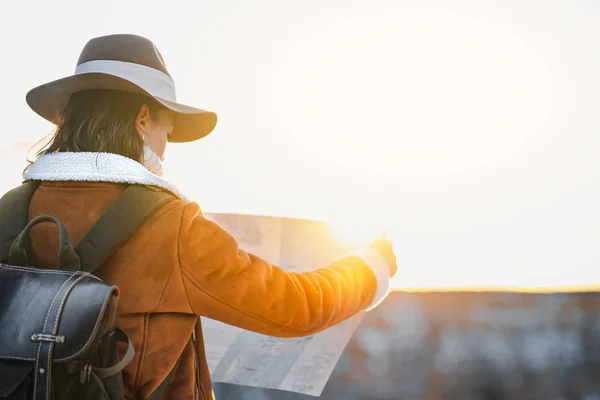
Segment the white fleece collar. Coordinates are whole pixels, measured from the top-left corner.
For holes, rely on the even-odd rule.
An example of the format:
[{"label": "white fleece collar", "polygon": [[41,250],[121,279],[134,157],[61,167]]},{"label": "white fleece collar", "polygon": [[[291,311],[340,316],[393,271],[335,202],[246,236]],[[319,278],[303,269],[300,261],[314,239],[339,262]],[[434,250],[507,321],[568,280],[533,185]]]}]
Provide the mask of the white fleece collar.
[{"label": "white fleece collar", "polygon": [[141,164],[129,158],[120,155],[109,153],[85,152],[59,152],[40,156],[28,169],[23,176],[23,180],[48,181],[74,181],[107,182],[138,184],[159,187],[165,189],[183,199],[189,201],[177,187],[150,172]]}]

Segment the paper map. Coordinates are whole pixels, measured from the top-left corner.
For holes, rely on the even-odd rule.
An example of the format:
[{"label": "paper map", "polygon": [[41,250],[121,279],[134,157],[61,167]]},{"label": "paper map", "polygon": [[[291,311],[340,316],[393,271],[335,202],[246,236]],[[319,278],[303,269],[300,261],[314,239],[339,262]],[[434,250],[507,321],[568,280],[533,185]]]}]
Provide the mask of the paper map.
[{"label": "paper map", "polygon": [[[362,318],[361,313],[338,325],[312,336],[288,339],[275,338],[247,331],[213,320],[202,318],[207,360],[213,382],[219,382],[289,391],[314,396],[320,395],[344,349]],[[289,271],[303,272],[325,266],[335,261],[353,248],[337,240],[325,223],[298,219],[232,214],[206,214],[207,218],[216,222],[236,238],[241,248]]]}]

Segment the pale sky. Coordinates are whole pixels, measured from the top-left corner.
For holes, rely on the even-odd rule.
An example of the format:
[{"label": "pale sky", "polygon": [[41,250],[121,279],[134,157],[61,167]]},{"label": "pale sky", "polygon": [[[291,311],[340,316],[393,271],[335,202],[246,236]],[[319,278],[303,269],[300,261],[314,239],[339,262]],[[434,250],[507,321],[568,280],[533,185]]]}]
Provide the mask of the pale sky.
[{"label": "pale sky", "polygon": [[0,10],[1,70],[4,82],[0,104],[4,117],[4,142],[0,145],[1,193],[18,184],[27,146],[51,131],[52,126],[32,112],[25,103],[25,93],[34,86],[72,74],[81,49],[91,37],[114,33],[134,33],[148,37],[157,44],[174,79],[180,102],[216,111],[220,120],[211,136],[194,144],[174,145],[167,149],[166,178],[177,184],[207,212],[235,212],[323,219],[347,230],[350,237],[364,240],[387,229],[398,253],[400,270],[395,287],[505,286],[526,288],[550,286],[600,285],[600,133],[600,2],[595,0],[533,1],[432,0],[308,1],[25,1],[3,1]]}]

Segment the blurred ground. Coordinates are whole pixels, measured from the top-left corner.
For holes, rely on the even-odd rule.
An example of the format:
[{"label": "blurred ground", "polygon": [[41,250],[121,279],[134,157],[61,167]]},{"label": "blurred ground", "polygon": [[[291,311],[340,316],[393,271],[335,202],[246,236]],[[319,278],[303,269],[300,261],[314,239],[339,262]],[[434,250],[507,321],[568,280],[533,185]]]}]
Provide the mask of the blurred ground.
[{"label": "blurred ground", "polygon": [[[408,293],[394,292],[379,308],[367,314],[337,366],[321,398],[350,400],[427,399],[470,400],[536,399],[569,400],[573,399],[600,400],[600,293],[550,294],[484,293]],[[307,400],[311,397],[276,391],[216,384],[215,392],[217,400],[254,399]]]}]

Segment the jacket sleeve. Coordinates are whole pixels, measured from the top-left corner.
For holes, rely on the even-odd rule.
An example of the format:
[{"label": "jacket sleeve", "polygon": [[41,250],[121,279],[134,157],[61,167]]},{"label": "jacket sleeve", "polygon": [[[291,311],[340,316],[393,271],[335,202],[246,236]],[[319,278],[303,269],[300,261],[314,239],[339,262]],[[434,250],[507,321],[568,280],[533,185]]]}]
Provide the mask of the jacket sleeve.
[{"label": "jacket sleeve", "polygon": [[272,336],[287,337],[310,335],[339,323],[366,308],[372,307],[378,303],[388,294],[389,270],[385,259],[376,250],[368,249],[352,254],[327,267],[304,273],[288,272],[240,249],[235,239],[221,227],[203,216],[196,203],[186,205],[182,218],[178,243],[178,254],[183,282],[192,311],[197,314],[248,330]]}]

